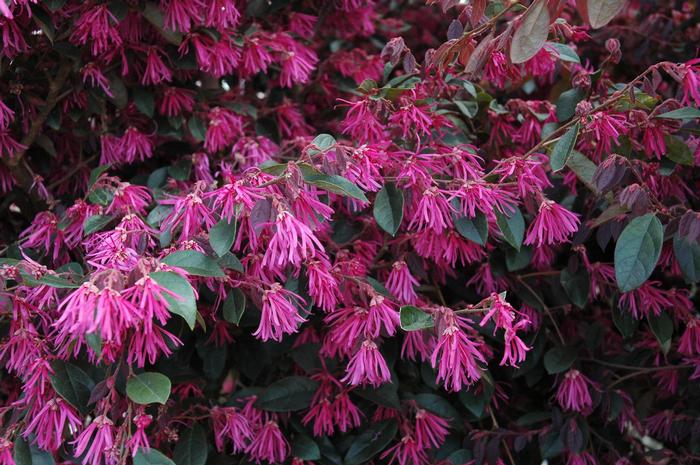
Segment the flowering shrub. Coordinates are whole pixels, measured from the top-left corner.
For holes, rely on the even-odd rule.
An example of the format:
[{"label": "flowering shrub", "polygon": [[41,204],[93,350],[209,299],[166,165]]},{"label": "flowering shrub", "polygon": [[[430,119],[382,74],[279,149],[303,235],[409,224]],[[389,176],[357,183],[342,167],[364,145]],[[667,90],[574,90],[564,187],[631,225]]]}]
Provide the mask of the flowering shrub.
[{"label": "flowering shrub", "polygon": [[565,463],[570,465],[691,463],[700,460],[700,321],[695,284],[700,280],[700,176],[700,59],[694,58],[700,35],[700,11],[693,2],[598,0],[389,1],[357,0],[108,0],[0,0],[0,188],[2,192],[0,326],[0,464],[183,465],[238,463],[357,465],[367,463],[408,465]]}]

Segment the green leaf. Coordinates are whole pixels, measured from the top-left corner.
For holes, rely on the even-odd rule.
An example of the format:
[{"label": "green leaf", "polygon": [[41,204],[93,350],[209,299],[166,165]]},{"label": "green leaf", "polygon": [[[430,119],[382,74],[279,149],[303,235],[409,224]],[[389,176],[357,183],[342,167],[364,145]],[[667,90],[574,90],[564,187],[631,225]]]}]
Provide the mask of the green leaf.
[{"label": "green leaf", "polygon": [[336,145],[336,139],[332,136],[328,134],[320,134],[314,138],[311,144],[318,148],[320,151],[324,152],[328,150]]},{"label": "green leaf", "polygon": [[204,465],[207,459],[208,447],[205,433],[201,426],[193,423],[192,428],[186,429],[180,432],[178,441],[173,452],[173,460],[176,465]]},{"label": "green leaf", "polygon": [[575,348],[571,347],[555,347],[546,352],[544,356],[544,367],[549,374],[555,374],[563,372],[570,368],[577,357],[577,352]]},{"label": "green leaf", "polygon": [[205,141],[206,135],[206,127],[204,123],[200,118],[196,116],[192,116],[188,121],[188,128],[192,136],[197,140],[201,142]]},{"label": "green leaf", "polygon": [[400,401],[397,389],[397,385],[392,383],[385,383],[376,388],[371,387],[367,387],[353,390],[353,393],[364,399],[369,400],[379,405],[395,409],[400,409]]},{"label": "green leaf", "polygon": [[560,274],[560,282],[571,302],[578,307],[582,308],[587,304],[590,287],[590,279],[588,271],[583,267],[579,267],[574,273],[567,267],[562,270]]},{"label": "green leaf", "polygon": [[550,17],[546,1],[542,0],[535,0],[528,8],[522,19],[520,24],[513,35],[510,48],[510,56],[512,63],[517,64],[525,62],[537,54],[544,45],[548,36],[549,32]]},{"label": "green leaf", "polygon": [[625,340],[633,336],[637,328],[639,321],[635,319],[631,313],[627,311],[624,311],[618,307],[620,306],[614,305],[612,309],[612,318],[615,325]]},{"label": "green leaf", "polygon": [[89,411],[87,405],[90,398],[90,394],[95,385],[92,379],[81,369],[74,365],[58,360],[54,360],[51,364],[54,373],[51,379],[51,384],[55,391],[64,399],[83,413]]},{"label": "green leaf", "polygon": [[14,465],[55,465],[55,461],[52,455],[48,452],[38,448],[35,444],[29,444],[22,436],[18,435],[14,438],[13,453]]},{"label": "green leaf", "polygon": [[307,461],[315,461],[321,459],[321,454],[319,446],[309,436],[302,434],[295,436],[291,450],[292,456]]},{"label": "green leaf", "polygon": [[369,202],[362,190],[360,189],[353,183],[341,176],[336,175],[314,174],[303,174],[305,182],[330,192],[351,197],[366,203]]},{"label": "green leaf", "polygon": [[178,299],[165,293],[164,297],[168,304],[168,307],[171,313],[177,314],[183,317],[191,329],[194,329],[196,320],[197,310],[194,291],[188,280],[173,272],[154,272],[149,274],[158,284],[171,291],[181,298]]},{"label": "green leaf", "polygon": [[528,266],[531,260],[533,252],[532,248],[528,246],[524,246],[517,250],[512,248],[508,248],[505,253],[505,258],[506,268],[509,272],[513,272],[521,270]]},{"label": "green leaf", "polygon": [[664,354],[667,354],[670,348],[673,331],[673,323],[667,312],[663,312],[658,315],[650,314],[648,320],[651,329],[663,350]]},{"label": "green leaf", "polygon": [[144,372],[129,379],[126,385],[126,391],[127,395],[133,402],[144,405],[155,403],[165,404],[170,396],[171,386],[171,382],[169,378],[161,373],[151,372]]},{"label": "green leaf", "polygon": [[114,219],[114,216],[110,215],[94,215],[87,218],[86,219],[83,225],[84,234],[88,235],[94,232],[100,231],[102,229]]},{"label": "green leaf", "polygon": [[56,275],[47,274],[37,279],[32,275],[25,273],[21,273],[25,285],[33,287],[44,285],[51,287],[62,289],[74,289],[80,287],[80,285]]},{"label": "green leaf", "polygon": [[700,118],[700,109],[695,108],[691,107],[684,107],[678,109],[661,114],[656,117],[662,118],[675,119],[689,119]]},{"label": "green leaf", "polygon": [[150,118],[154,116],[155,104],[153,94],[146,89],[142,87],[134,87],[133,90],[133,99],[136,106],[139,111]]},{"label": "green leaf", "polygon": [[652,273],[660,256],[663,239],[663,228],[657,217],[650,213],[632,220],[625,228],[619,237],[614,252],[614,262],[616,281],[621,292],[628,292],[642,285]]},{"label": "green leaf", "polygon": [[577,122],[558,140],[554,146],[550,156],[550,165],[553,171],[560,171],[566,164],[575,146],[580,126]]},{"label": "green leaf", "polygon": [[675,234],[673,242],[673,247],[675,256],[686,282],[691,283],[697,283],[700,279],[700,244],[696,241],[689,242],[686,238],[682,238],[677,234]]},{"label": "green leaf", "polygon": [[193,250],[182,250],[171,253],[161,260],[163,263],[183,269],[192,275],[208,277],[224,277],[225,275],[220,266],[211,258],[200,252]]},{"label": "green leaf", "polygon": [[422,393],[416,395],[414,398],[417,403],[423,408],[448,420],[458,420],[460,416],[459,412],[451,403],[441,396],[428,393]]},{"label": "green leaf", "polygon": [[225,269],[231,269],[238,272],[243,273],[244,269],[242,264],[236,256],[229,252],[227,252],[221,257],[216,261],[220,266]]},{"label": "green leaf", "polygon": [[95,168],[91,171],[89,178],[88,189],[91,189],[92,187],[102,174],[106,172],[106,171],[112,166],[108,164],[106,165],[102,165]]},{"label": "green leaf", "polygon": [[396,188],[395,184],[391,182],[387,182],[378,193],[375,199],[373,211],[374,217],[378,225],[385,231],[394,237],[400,226],[403,218],[404,197],[402,191]]},{"label": "green leaf", "polygon": [[133,465],[175,465],[175,463],[156,449],[150,448],[148,452],[144,452],[143,450],[139,450],[134,457],[133,461]]},{"label": "green leaf", "polygon": [[221,257],[231,250],[230,249],[235,239],[237,229],[237,225],[235,221],[230,224],[225,218],[220,220],[217,224],[213,226],[209,232],[209,243],[216,254]]},{"label": "green leaf", "polygon": [[666,157],[678,164],[694,167],[694,157],[690,149],[682,139],[676,136],[666,135],[665,139],[667,151],[666,152]]},{"label": "green leaf", "polygon": [[621,10],[625,4],[625,0],[583,0],[584,2],[588,20],[593,29],[601,28],[611,21]]},{"label": "green leaf", "polygon": [[227,296],[223,303],[223,316],[226,321],[238,325],[245,311],[246,303],[246,296],[239,288],[234,288],[229,291]]},{"label": "green leaf", "polygon": [[454,217],[454,225],[458,233],[467,239],[480,245],[485,245],[488,237],[488,222],[485,215],[481,212],[477,210],[475,218],[471,218],[464,216]]},{"label": "green leaf", "polygon": [[557,100],[556,109],[556,113],[557,119],[560,123],[570,119],[570,118],[574,116],[577,104],[585,98],[585,92],[578,88],[572,88],[572,89],[562,92]]},{"label": "green leaf", "polygon": [[174,45],[179,46],[181,43],[183,38],[181,33],[164,28],[164,23],[162,10],[158,6],[157,4],[151,1],[147,1],[144,6],[143,15],[158,31],[167,41]]},{"label": "green leaf", "polygon": [[462,101],[456,100],[452,102],[457,106],[461,113],[465,115],[469,119],[473,118],[477,115],[479,107],[477,101]]},{"label": "green leaf", "polygon": [[88,198],[92,203],[104,206],[106,206],[110,204],[113,198],[113,192],[107,189],[103,188],[96,188],[89,191]]},{"label": "green leaf", "polygon": [[309,378],[298,376],[291,376],[277,381],[268,386],[259,396],[255,404],[256,407],[265,410],[275,412],[287,412],[300,410],[308,407],[318,386],[317,382]]},{"label": "green leaf", "polygon": [[355,439],[348,449],[343,462],[344,465],[362,465],[370,462],[373,457],[384,449],[389,444],[396,434],[398,430],[398,426],[395,420],[384,420],[373,424],[360,433]]},{"label": "green leaf", "polygon": [[425,312],[414,306],[408,305],[400,307],[400,322],[401,328],[405,331],[413,331],[430,328],[434,327],[434,320],[431,314]]},{"label": "green leaf", "polygon": [[597,168],[597,165],[578,151],[574,150],[570,155],[566,163],[567,166],[576,174],[580,181],[584,184],[593,192],[598,192],[593,182],[593,178]]},{"label": "green leaf", "polygon": [[517,207],[513,207],[513,211],[507,216],[495,209],[496,221],[505,241],[517,250],[520,249],[524,237],[525,227],[524,219],[521,212]]},{"label": "green leaf", "polygon": [[560,60],[570,62],[576,63],[580,64],[580,58],[574,50],[569,46],[565,44],[561,43],[551,42],[547,42],[545,45],[546,47],[554,50],[557,54]]}]

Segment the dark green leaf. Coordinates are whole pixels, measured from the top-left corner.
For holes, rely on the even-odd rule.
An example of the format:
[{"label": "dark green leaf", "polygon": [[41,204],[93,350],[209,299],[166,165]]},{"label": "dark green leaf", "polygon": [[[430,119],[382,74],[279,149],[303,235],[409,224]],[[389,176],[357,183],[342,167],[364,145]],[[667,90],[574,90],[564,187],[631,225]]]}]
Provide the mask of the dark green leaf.
[{"label": "dark green leaf", "polygon": [[650,328],[657,339],[665,354],[669,352],[673,331],[673,322],[667,312],[663,312],[658,315],[650,314],[648,318]]},{"label": "dark green leaf", "polygon": [[570,119],[570,118],[574,116],[576,107],[579,102],[585,98],[585,92],[578,88],[574,88],[561,93],[557,102],[556,109],[556,113],[557,119],[560,123]]},{"label": "dark green leaf", "polygon": [[473,118],[477,115],[479,107],[477,102],[473,101],[463,101],[455,100],[454,102],[462,114],[463,114],[468,118]]},{"label": "dark green leaf", "polygon": [[597,169],[597,165],[578,151],[574,150],[570,155],[566,163],[566,164],[577,176],[592,192],[597,192],[597,189],[593,181],[594,175]]},{"label": "dark green leaf", "polygon": [[175,463],[156,449],[150,448],[148,452],[144,452],[143,450],[139,450],[134,457],[133,461],[133,465],[175,465]]},{"label": "dark green leaf", "polygon": [[520,271],[529,265],[532,257],[533,252],[532,248],[528,246],[524,246],[518,250],[511,248],[507,248],[505,255],[506,269],[510,272]]},{"label": "dark green leaf", "polygon": [[616,280],[619,288],[622,292],[628,292],[642,285],[649,277],[653,271],[660,256],[663,239],[663,228],[657,217],[651,213],[634,219],[625,227],[617,242],[614,254],[614,260]]},{"label": "dark green leaf", "polygon": [[92,187],[99,178],[104,173],[110,168],[109,164],[105,165],[101,165],[93,169],[90,174],[89,179],[88,188],[91,189]]},{"label": "dark green leaf", "polygon": [[577,122],[576,124],[566,131],[566,132],[556,143],[553,148],[550,158],[550,165],[553,171],[560,171],[566,164],[575,146],[580,126]]},{"label": "dark green leaf", "polygon": [[74,365],[59,360],[55,360],[50,364],[55,373],[51,378],[51,384],[55,391],[64,399],[83,413],[88,411],[87,406],[90,396],[91,391],[94,387],[94,382],[83,370]]},{"label": "dark green leaf", "polygon": [[239,259],[236,256],[229,252],[228,252],[218,259],[217,262],[222,268],[227,269],[231,269],[238,272],[242,273],[244,270],[243,266]]},{"label": "dark green leaf", "polygon": [[35,444],[29,444],[22,436],[18,435],[14,438],[13,453],[14,465],[54,465],[55,461],[52,455],[48,452],[38,448]]},{"label": "dark green leaf", "polygon": [[313,174],[303,175],[305,182],[330,192],[351,197],[364,202],[369,202],[362,190],[348,180],[337,175]]},{"label": "dark green leaf", "polygon": [[398,426],[395,420],[384,420],[373,424],[358,435],[348,449],[344,461],[344,465],[362,465],[370,462],[373,457],[384,449],[389,444],[396,434]]},{"label": "dark green leaf", "polygon": [[205,433],[201,426],[197,424],[193,424],[191,428],[180,431],[179,438],[173,452],[173,460],[176,465],[205,465],[207,457],[208,447]]},{"label": "dark green leaf", "polygon": [[225,275],[223,271],[217,263],[211,258],[198,251],[192,250],[180,250],[172,253],[163,258],[161,261],[166,264],[183,269],[192,275],[208,277],[224,277]]},{"label": "dark green leaf", "polygon": [[21,274],[25,285],[33,287],[44,285],[51,287],[63,289],[72,289],[80,287],[80,284],[78,284],[63,278],[56,275],[47,274],[37,279],[33,275],[22,273]]},{"label": "dark green leaf", "polygon": [[432,315],[421,310],[414,306],[408,305],[400,307],[400,322],[401,328],[405,331],[413,331],[430,328],[434,327],[434,321]]},{"label": "dark green leaf", "polygon": [[544,364],[545,368],[549,374],[556,374],[568,370],[576,359],[577,355],[576,349],[572,347],[555,347],[546,352],[544,358]]},{"label": "dark green leaf", "polygon": [[295,437],[292,444],[292,451],[291,449],[292,456],[307,461],[315,461],[321,459],[321,452],[319,447],[313,439],[306,435],[300,434]]},{"label": "dark green leaf", "polygon": [[611,21],[621,10],[625,4],[625,0],[585,0],[585,7],[588,20],[593,29],[601,28]]},{"label": "dark green leaf", "polygon": [[635,319],[631,313],[622,309],[618,306],[614,304],[612,311],[612,318],[615,325],[622,336],[626,339],[630,338],[635,332],[639,322]]},{"label": "dark green leaf", "polygon": [[269,411],[278,412],[285,412],[301,410],[308,407],[317,388],[318,383],[308,378],[299,376],[293,376],[281,379],[268,386],[259,396],[255,404],[258,408]]},{"label": "dark green leaf", "polygon": [[376,388],[370,387],[353,390],[353,393],[363,398],[371,401],[379,405],[395,409],[400,409],[400,401],[397,390],[397,385],[393,383],[385,383]]},{"label": "dark green leaf", "polygon": [[204,123],[200,118],[196,116],[192,116],[188,122],[188,128],[192,136],[199,141],[202,142],[206,139],[206,127]]},{"label": "dark green leaf", "polygon": [[87,218],[86,219],[83,225],[84,234],[88,235],[94,232],[100,231],[102,229],[114,219],[114,216],[110,215],[94,215]]},{"label": "dark green leaf", "polygon": [[223,316],[226,321],[238,325],[245,311],[246,303],[246,298],[244,293],[239,288],[234,288],[228,292],[228,294],[223,304]]},{"label": "dark green leaf", "polygon": [[560,274],[560,282],[571,302],[582,309],[587,304],[590,285],[590,280],[588,271],[584,267],[580,267],[573,273],[567,266]]},{"label": "dark green leaf", "polygon": [[688,146],[681,138],[671,135],[666,135],[665,139],[667,151],[666,152],[666,156],[675,163],[687,166],[694,166],[694,157]]},{"label": "dark green leaf", "polygon": [[454,224],[457,232],[467,239],[480,245],[485,245],[488,237],[488,222],[485,215],[481,212],[477,210],[475,218],[470,218],[466,216],[454,217]]},{"label": "dark green leaf", "polygon": [[166,294],[164,296],[168,304],[169,311],[183,317],[191,329],[194,329],[197,312],[196,302],[193,288],[187,280],[174,272],[153,272],[150,275],[157,283],[176,294],[180,298],[176,298]]},{"label": "dark green leaf", "polygon": [[161,373],[151,372],[144,372],[129,379],[126,385],[126,392],[129,399],[136,403],[146,405],[152,403],[156,403],[165,404],[170,396],[171,386],[171,382],[169,378]]},{"label": "dark green leaf", "polygon": [[237,226],[235,221],[230,223],[225,219],[221,219],[217,224],[213,226],[209,232],[209,242],[216,254],[221,257],[229,251],[235,239]]},{"label": "dark green leaf", "polygon": [[144,114],[150,118],[154,116],[155,104],[153,94],[146,89],[142,87],[134,87],[133,90],[133,99],[136,106],[139,111]]},{"label": "dark green leaf", "polygon": [[524,220],[521,212],[517,207],[513,207],[513,211],[509,212],[507,215],[495,210],[496,220],[503,237],[505,241],[517,250],[521,247],[524,236],[525,228]]},{"label": "dark green leaf", "polygon": [[695,283],[700,281],[700,244],[696,241],[690,241],[675,234],[673,242],[673,247],[675,256],[685,279],[689,283]]},{"label": "dark green leaf", "polygon": [[373,211],[374,217],[378,225],[385,231],[394,236],[400,227],[403,217],[404,196],[401,190],[397,189],[394,183],[388,182],[382,188],[376,196]]},{"label": "dark green leaf", "polygon": [[700,118],[700,109],[695,108],[691,107],[684,107],[678,109],[661,114],[656,117],[662,118],[677,119],[687,119]]}]

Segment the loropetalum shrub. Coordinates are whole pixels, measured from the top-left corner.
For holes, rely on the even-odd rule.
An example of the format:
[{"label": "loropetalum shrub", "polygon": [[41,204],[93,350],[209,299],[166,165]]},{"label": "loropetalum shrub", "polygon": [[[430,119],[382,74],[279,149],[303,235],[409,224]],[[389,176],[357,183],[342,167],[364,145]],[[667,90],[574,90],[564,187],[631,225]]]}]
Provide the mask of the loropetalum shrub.
[{"label": "loropetalum shrub", "polygon": [[409,465],[565,463],[570,465],[691,463],[700,460],[700,325],[695,284],[700,280],[699,146],[700,62],[695,56],[700,37],[700,12],[694,2],[597,0],[393,1],[351,0],[145,0],[0,0],[0,187],[3,193],[0,316],[0,464],[191,465],[242,463],[357,465],[367,463]]}]

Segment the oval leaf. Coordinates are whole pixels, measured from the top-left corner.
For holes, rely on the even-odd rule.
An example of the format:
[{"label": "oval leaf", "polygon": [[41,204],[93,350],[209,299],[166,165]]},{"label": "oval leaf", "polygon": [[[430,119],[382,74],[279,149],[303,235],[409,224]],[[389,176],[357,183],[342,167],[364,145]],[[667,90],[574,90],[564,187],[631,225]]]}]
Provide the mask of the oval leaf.
[{"label": "oval leaf", "polygon": [[625,4],[625,0],[584,0],[586,3],[587,14],[590,25],[595,29],[601,28],[611,21],[621,10]]},{"label": "oval leaf", "polygon": [[181,250],[170,254],[161,260],[163,263],[183,269],[192,275],[208,277],[224,277],[225,275],[222,269],[214,260],[200,252],[193,250]]},{"label": "oval leaf", "polygon": [[530,6],[524,15],[521,23],[513,35],[510,50],[510,56],[511,60],[514,64],[523,63],[535,56],[544,45],[547,39],[549,31],[550,18],[547,6],[545,0],[536,0]]},{"label": "oval leaf", "polygon": [[191,429],[186,429],[180,433],[178,441],[173,452],[173,459],[176,465],[205,465],[207,458],[207,444],[205,432],[199,424],[194,424]]},{"label": "oval leaf", "polygon": [[261,409],[274,412],[286,412],[300,410],[308,407],[318,386],[317,382],[305,377],[297,376],[292,376],[277,381],[269,386],[261,393],[256,402],[255,406]]},{"label": "oval leaf", "polygon": [[408,305],[400,308],[400,322],[401,328],[405,331],[413,331],[430,328],[434,327],[434,321],[432,316],[416,307]]},{"label": "oval leaf", "polygon": [[363,191],[354,184],[345,178],[337,175],[313,174],[303,174],[304,181],[310,184],[330,192],[351,197],[363,202],[367,203],[368,201]]},{"label": "oval leaf", "polygon": [[209,243],[216,254],[220,257],[224,256],[230,250],[235,238],[237,226],[235,221],[229,223],[226,219],[222,219],[217,224],[213,226],[209,232]]},{"label": "oval leaf", "polygon": [[524,236],[525,228],[524,220],[522,214],[518,208],[514,208],[514,210],[507,216],[497,210],[495,210],[497,224],[505,241],[517,250],[521,247]]},{"label": "oval leaf", "polygon": [[233,288],[228,294],[223,304],[223,316],[226,321],[238,325],[245,311],[246,303],[246,298],[244,293],[239,288]]},{"label": "oval leaf", "polygon": [[152,403],[156,403],[165,404],[169,397],[171,389],[171,382],[169,378],[162,374],[154,372],[144,372],[128,380],[126,387],[126,391],[127,395],[133,402],[144,405]]},{"label": "oval leaf", "polygon": [[376,196],[373,211],[374,217],[378,225],[385,231],[394,236],[400,227],[403,217],[404,196],[401,190],[397,189],[394,183],[389,182],[383,186]]},{"label": "oval leaf", "polygon": [[54,360],[51,364],[54,373],[51,379],[51,385],[58,394],[69,403],[80,410],[84,413],[88,411],[87,405],[90,398],[90,394],[95,385],[92,379],[81,369],[74,365],[58,360]]},{"label": "oval leaf", "polygon": [[566,164],[575,146],[579,130],[579,123],[577,123],[566,132],[557,142],[554,146],[550,158],[550,165],[552,170],[556,172],[562,169]]},{"label": "oval leaf", "polygon": [[568,370],[576,359],[577,353],[575,349],[571,347],[556,347],[549,350],[544,357],[544,364],[545,368],[549,374],[556,374]]},{"label": "oval leaf", "polygon": [[485,245],[488,237],[488,222],[485,215],[477,210],[475,218],[470,218],[466,216],[456,217],[454,219],[455,228],[459,234],[467,239],[480,245]]},{"label": "oval leaf", "polygon": [[139,450],[134,457],[133,462],[134,465],[175,465],[175,463],[156,449],[150,448],[148,452],[146,452]]},{"label": "oval leaf", "polygon": [[691,242],[677,234],[674,236],[673,247],[675,256],[686,282],[693,283],[700,281],[700,245],[695,241]]},{"label": "oval leaf", "polygon": [[396,434],[398,426],[395,420],[385,420],[374,424],[358,435],[350,446],[347,452],[343,463],[346,465],[359,465],[367,463],[377,454],[385,448],[389,444]]},{"label": "oval leaf", "polygon": [[183,317],[192,330],[195,326],[197,311],[195,296],[193,288],[187,280],[181,276],[173,272],[154,272],[149,275],[160,285],[176,294],[180,298],[176,298],[166,294],[164,297],[168,304],[168,308],[171,313],[177,314]]},{"label": "oval leaf", "polygon": [[652,273],[660,256],[663,239],[663,228],[657,217],[651,213],[634,219],[625,227],[617,242],[614,254],[614,263],[616,280],[619,288],[622,292],[627,292],[637,288],[645,282]]}]

